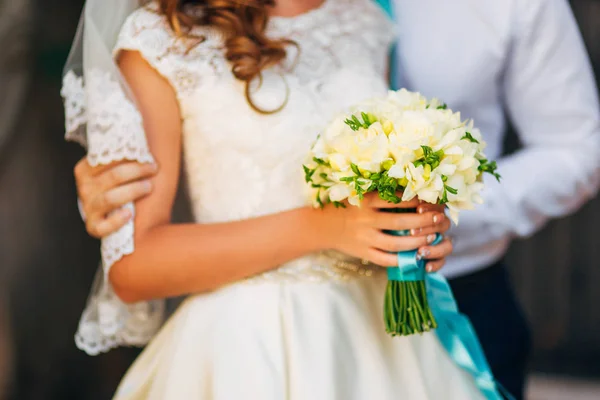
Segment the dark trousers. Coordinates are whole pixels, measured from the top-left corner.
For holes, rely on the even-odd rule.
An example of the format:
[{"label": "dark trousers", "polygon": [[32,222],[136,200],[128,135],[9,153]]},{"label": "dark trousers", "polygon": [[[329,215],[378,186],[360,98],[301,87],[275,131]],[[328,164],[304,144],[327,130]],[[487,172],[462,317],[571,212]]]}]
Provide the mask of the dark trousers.
[{"label": "dark trousers", "polygon": [[517,399],[524,399],[527,365],[531,347],[531,339],[528,325],[511,287],[506,269],[502,263],[498,263],[490,267],[467,276],[451,279],[450,283],[460,311],[469,317],[477,334],[496,379]]}]

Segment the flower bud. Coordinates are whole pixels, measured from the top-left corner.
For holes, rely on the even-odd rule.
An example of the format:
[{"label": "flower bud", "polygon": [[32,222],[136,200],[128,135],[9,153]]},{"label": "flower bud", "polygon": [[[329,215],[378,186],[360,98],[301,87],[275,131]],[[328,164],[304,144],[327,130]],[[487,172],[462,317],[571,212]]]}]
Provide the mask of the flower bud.
[{"label": "flower bud", "polygon": [[423,176],[425,180],[429,180],[430,176],[431,176],[432,168],[430,164],[426,164],[425,163],[424,168]]},{"label": "flower bud", "polygon": [[390,159],[391,160],[387,160],[382,163],[382,168],[387,171],[389,171],[394,165],[394,161]]},{"label": "flower bud", "polygon": [[409,182],[407,178],[405,177],[404,177],[397,180],[399,185],[403,187],[407,187]]},{"label": "flower bud", "polygon": [[387,120],[382,123],[382,127],[385,134],[388,135],[394,130],[394,127],[392,122],[388,120]]}]

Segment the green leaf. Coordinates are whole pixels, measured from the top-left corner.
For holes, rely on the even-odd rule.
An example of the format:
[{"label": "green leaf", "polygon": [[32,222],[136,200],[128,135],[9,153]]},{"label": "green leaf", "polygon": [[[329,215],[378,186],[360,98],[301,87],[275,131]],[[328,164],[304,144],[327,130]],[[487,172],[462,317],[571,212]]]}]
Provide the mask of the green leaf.
[{"label": "green leaf", "polygon": [[479,160],[480,164],[478,168],[478,170],[482,173],[488,173],[495,177],[499,183],[501,176],[501,175],[496,172],[498,167],[496,161],[491,161],[491,162],[486,159],[483,159]]},{"label": "green leaf", "polygon": [[357,165],[353,163],[351,163],[351,168],[354,173],[358,176],[362,176],[361,175],[360,171]]},{"label": "green leaf", "polygon": [[346,208],[346,205],[343,203],[338,201],[334,201],[333,204],[336,208]]},{"label": "green leaf", "polygon": [[373,123],[377,122],[377,118],[374,115],[363,112],[359,113],[362,119],[362,122],[355,114],[345,120],[344,123],[350,127],[353,131],[357,131],[362,128],[366,129],[370,127]]},{"label": "green leaf", "polygon": [[355,191],[356,189],[357,194],[362,195],[360,194],[364,194],[364,190],[361,185],[358,184],[358,181],[355,186]]},{"label": "green leaf", "polygon": [[369,116],[366,113],[362,112],[361,111],[361,116],[363,120],[363,126],[364,128],[368,128],[372,123],[371,124]]},{"label": "green leaf", "polygon": [[316,200],[320,207],[323,208],[324,206],[323,201],[322,203],[321,195],[320,197],[321,192],[322,191],[318,190],[316,196]]},{"label": "green leaf", "polygon": [[354,115],[353,114],[352,118],[348,118],[343,122],[347,125],[354,131],[358,131],[360,129],[361,125],[360,123]]},{"label": "green leaf", "polygon": [[441,105],[436,108],[439,110],[446,110],[448,108],[446,104],[442,103]]},{"label": "green leaf", "polygon": [[458,190],[447,185],[444,185],[444,186],[446,190],[447,191],[454,195],[456,195],[458,192]]},{"label": "green leaf", "polygon": [[318,164],[324,166],[329,166],[329,164],[323,160],[319,158],[315,157],[313,157],[313,161],[314,161]]},{"label": "green leaf", "polygon": [[312,177],[316,170],[317,169],[311,169],[304,165],[303,164],[303,168],[305,175],[305,180],[307,183],[311,181]]},{"label": "green leaf", "polygon": [[466,131],[465,136],[462,137],[461,140],[467,140],[473,143],[475,143],[479,144],[479,141],[473,137],[471,133]]},{"label": "green leaf", "polygon": [[442,198],[440,201],[440,204],[444,204],[448,203],[447,191],[445,190],[444,190]]}]

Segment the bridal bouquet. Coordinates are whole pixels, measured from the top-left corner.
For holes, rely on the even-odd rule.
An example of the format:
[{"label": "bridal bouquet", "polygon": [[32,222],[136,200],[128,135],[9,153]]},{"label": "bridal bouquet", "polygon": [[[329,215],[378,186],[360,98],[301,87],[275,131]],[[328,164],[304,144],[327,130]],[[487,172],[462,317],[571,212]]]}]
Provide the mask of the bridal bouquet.
[{"label": "bridal bouquet", "polygon": [[[485,145],[478,130],[473,127],[473,122],[461,120],[460,114],[452,111],[436,99],[429,100],[418,93],[402,90],[390,91],[386,97],[372,99],[358,105],[351,113],[336,118],[318,137],[311,150],[308,162],[303,166],[306,180],[314,190],[314,204],[321,207],[328,203],[343,207],[347,204],[358,206],[365,193],[377,192],[382,199],[392,203],[411,200],[416,197],[423,202],[445,205],[452,220],[457,224],[459,210],[474,208],[474,204],[483,202],[479,194],[483,187],[482,174],[489,173],[499,179],[494,161],[487,160],[483,152]],[[414,260],[412,269],[388,268],[388,284],[386,292],[384,316],[388,333],[395,335],[407,335],[427,331],[437,326],[428,304],[423,265],[414,252],[401,252],[398,261],[408,254]],[[408,231],[387,232],[397,235],[409,235]],[[397,213],[407,210],[391,209]]]}]

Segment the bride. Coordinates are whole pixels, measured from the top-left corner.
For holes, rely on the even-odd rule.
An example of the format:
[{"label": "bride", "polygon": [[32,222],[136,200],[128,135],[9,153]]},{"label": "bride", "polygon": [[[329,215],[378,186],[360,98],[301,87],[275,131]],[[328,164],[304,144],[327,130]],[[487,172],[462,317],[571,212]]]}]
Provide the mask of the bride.
[{"label": "bride", "polygon": [[[428,260],[428,271],[437,271],[452,248],[448,240],[431,247],[435,234],[450,228],[442,207],[411,202],[393,206],[419,209],[417,214],[390,214],[380,210],[391,206],[374,196],[367,196],[361,207],[312,209],[308,204],[301,166],[316,134],[333,116],[360,100],[385,93],[387,56],[393,30],[385,14],[370,0],[159,0],[130,11],[123,1],[87,2],[83,27],[83,79],[69,71],[64,83],[68,136],[87,145],[92,164],[108,164],[118,160],[156,161],[161,170],[153,180],[153,193],[135,203],[135,219],[102,241],[104,273],[83,314],[76,344],[93,355],[119,345],[150,343],[125,376],[114,399],[296,399],[300,400],[473,399],[483,398],[470,376],[453,363],[434,333],[392,338],[385,333],[382,316],[385,268],[398,262],[393,252],[416,249]],[[182,163],[184,167],[196,224],[171,224],[170,217]],[[190,295],[159,331],[164,298]],[[118,69],[100,57],[102,36],[110,46]],[[381,231],[411,229],[412,237],[394,237]],[[105,26],[99,26],[93,15],[108,14]],[[125,9],[129,15],[124,22],[117,17]],[[119,34],[110,42],[111,29]],[[80,136],[83,123],[87,136]]]}]

